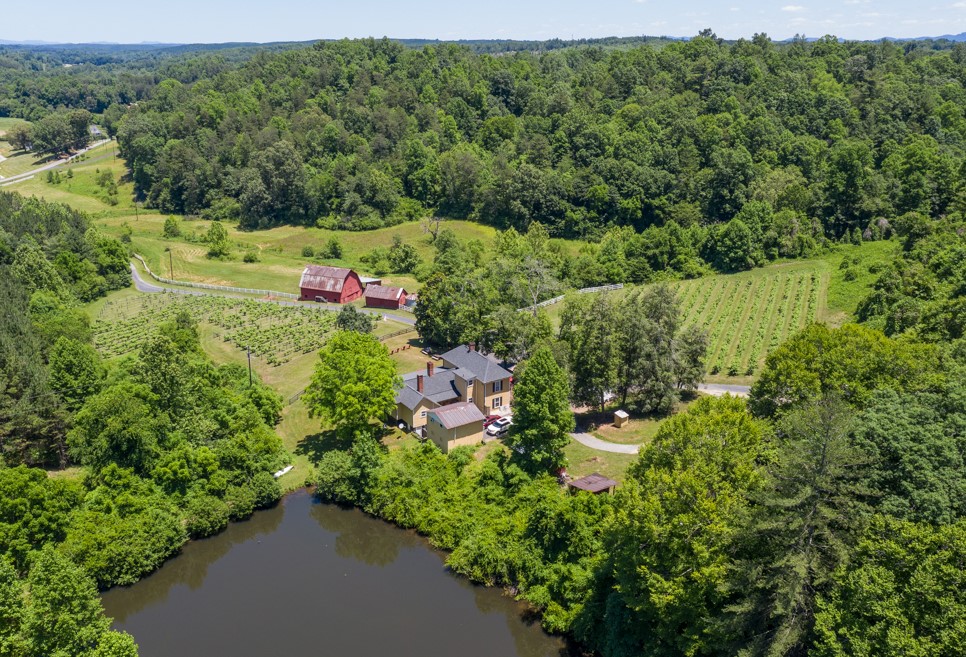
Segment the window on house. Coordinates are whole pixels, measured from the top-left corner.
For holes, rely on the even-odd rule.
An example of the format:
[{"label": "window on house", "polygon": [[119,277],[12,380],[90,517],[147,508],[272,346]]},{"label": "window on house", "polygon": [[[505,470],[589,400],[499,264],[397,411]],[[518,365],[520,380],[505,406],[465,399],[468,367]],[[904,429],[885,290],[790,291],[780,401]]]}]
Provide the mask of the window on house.
[{"label": "window on house", "polygon": [[427,415],[427,411],[422,411],[420,415],[421,418],[425,418]]},{"label": "window on house", "polygon": [[473,401],[473,397],[468,397],[467,401],[468,403],[472,403]]},{"label": "window on house", "polygon": [[503,380],[499,380],[493,383],[493,393],[502,392],[503,388]]},{"label": "window on house", "polygon": [[493,399],[492,406],[493,409],[497,409],[503,406],[502,399],[502,397],[497,397]]}]

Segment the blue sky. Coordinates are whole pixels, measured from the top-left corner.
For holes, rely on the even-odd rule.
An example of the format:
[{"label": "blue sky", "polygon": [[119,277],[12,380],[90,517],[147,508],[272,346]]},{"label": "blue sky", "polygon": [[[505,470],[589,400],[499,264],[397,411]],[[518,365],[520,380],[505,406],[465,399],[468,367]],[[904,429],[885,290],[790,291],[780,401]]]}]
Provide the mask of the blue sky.
[{"label": "blue sky", "polygon": [[708,26],[725,38],[747,37],[764,31],[777,40],[799,33],[815,38],[829,33],[846,38],[869,39],[885,36],[906,37],[966,32],[966,0],[883,1],[869,0],[690,0],[539,0],[488,0],[481,2],[430,0],[389,1],[379,0],[100,0],[90,3],[62,0],[46,0],[40,4],[10,0],[1,12],[0,39],[15,40],[139,42],[143,41],[196,42],[305,40],[319,38],[378,36],[454,39],[465,38],[507,38],[524,39],[648,35],[689,36]]}]

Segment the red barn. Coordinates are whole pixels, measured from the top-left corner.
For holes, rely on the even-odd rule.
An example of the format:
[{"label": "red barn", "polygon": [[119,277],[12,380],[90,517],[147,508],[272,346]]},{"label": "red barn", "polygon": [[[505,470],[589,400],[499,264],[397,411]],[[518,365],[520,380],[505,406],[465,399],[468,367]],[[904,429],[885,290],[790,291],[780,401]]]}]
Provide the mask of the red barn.
[{"label": "red barn", "polygon": [[299,283],[302,300],[313,300],[334,303],[348,303],[362,296],[363,287],[359,276],[353,271],[349,269],[327,266],[308,265],[304,270]]},{"label": "red barn", "polygon": [[366,286],[364,293],[366,307],[371,307],[393,309],[397,309],[406,304],[407,294],[403,288],[370,284]]}]

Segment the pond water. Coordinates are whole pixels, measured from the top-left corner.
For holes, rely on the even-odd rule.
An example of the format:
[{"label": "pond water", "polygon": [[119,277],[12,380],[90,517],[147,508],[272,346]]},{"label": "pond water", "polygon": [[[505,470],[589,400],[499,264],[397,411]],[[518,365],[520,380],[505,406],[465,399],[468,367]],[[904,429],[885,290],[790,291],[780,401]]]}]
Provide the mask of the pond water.
[{"label": "pond water", "polygon": [[546,635],[535,620],[526,618],[523,607],[497,590],[476,586],[444,569],[444,555],[432,549],[424,539],[362,513],[316,502],[306,491],[288,496],[277,508],[256,513],[249,521],[233,524],[219,536],[189,543],[180,555],[166,563],[161,569],[131,587],[111,589],[102,596],[106,613],[115,619],[114,628],[131,633],[139,645],[141,657],[269,657],[277,655],[326,655],[350,657],[513,657],[559,657],[569,654],[563,640]]}]

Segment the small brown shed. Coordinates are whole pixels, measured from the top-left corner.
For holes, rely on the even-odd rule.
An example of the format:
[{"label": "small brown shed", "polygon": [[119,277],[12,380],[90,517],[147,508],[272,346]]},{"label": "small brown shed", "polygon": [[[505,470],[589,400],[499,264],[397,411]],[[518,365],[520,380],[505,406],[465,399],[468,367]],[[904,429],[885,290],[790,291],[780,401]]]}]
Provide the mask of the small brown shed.
[{"label": "small brown shed", "polygon": [[617,485],[616,481],[595,472],[589,475],[573,481],[568,484],[572,490],[581,490],[589,492],[593,494],[599,494],[603,493],[612,494]]}]

